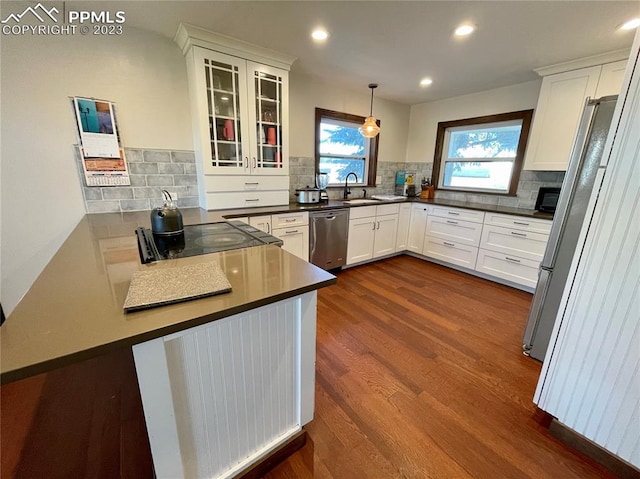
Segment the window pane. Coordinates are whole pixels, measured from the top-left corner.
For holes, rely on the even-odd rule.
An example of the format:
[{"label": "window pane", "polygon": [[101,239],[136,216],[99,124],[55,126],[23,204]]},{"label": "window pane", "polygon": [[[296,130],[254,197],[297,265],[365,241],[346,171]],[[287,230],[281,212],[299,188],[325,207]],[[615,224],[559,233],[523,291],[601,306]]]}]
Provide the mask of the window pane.
[{"label": "window pane", "polygon": [[469,129],[464,127],[450,129],[450,137],[448,151],[448,158],[490,158],[503,157],[515,158],[522,126],[522,121],[515,122],[506,122]]},{"label": "window pane", "polygon": [[[324,157],[321,156],[319,168],[320,172],[326,172],[329,176],[328,180],[329,184],[336,183],[344,183],[346,177],[349,172],[355,172],[358,178],[358,183],[362,184],[365,180],[365,160],[361,158],[359,159],[348,158]],[[353,177],[350,178],[350,183],[353,182]]]},{"label": "window pane", "polygon": [[327,119],[323,119],[320,124],[320,153],[324,154],[344,156],[358,156],[362,157],[367,155],[367,145],[366,140],[358,131],[358,126],[354,125],[342,124],[335,120],[333,121]]},{"label": "window pane", "polygon": [[495,161],[491,162],[446,162],[444,170],[443,186],[448,187],[470,189],[495,190],[506,192],[508,191],[512,173],[513,165],[513,161]]}]

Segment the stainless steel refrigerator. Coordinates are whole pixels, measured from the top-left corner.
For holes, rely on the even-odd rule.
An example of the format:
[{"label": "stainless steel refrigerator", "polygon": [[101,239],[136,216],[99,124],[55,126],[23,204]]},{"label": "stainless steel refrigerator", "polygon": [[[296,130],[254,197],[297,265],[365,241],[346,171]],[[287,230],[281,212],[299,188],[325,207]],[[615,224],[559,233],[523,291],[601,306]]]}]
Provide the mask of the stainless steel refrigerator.
[{"label": "stainless steel refrigerator", "polygon": [[587,100],[560,193],[546,250],[540,266],[539,277],[529,314],[523,340],[523,350],[525,354],[542,361],[547,350],[574,254],[577,250],[581,251],[583,245],[578,244],[593,188],[600,189],[605,166],[601,165],[604,146],[612,120],[617,96],[613,95],[594,100]]}]

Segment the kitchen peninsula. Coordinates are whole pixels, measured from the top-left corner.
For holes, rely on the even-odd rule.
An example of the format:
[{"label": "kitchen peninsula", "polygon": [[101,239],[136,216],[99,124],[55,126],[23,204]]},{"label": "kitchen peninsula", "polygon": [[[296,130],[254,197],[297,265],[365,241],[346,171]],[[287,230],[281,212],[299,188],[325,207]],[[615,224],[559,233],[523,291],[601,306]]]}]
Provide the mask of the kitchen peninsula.
[{"label": "kitchen peninsula", "polygon": [[[1,380],[5,384],[122,349],[132,348],[157,477],[219,476],[243,470],[297,433],[313,417],[315,348],[316,290],[337,281],[334,276],[272,245],[268,245],[164,261],[145,266],[140,263],[134,231],[137,226],[148,226],[148,212],[117,214],[85,215],[1,328]],[[147,268],[164,268],[217,260],[233,287],[230,293],[127,314],[122,308],[133,272]],[[223,220],[219,212],[183,209],[185,225]],[[212,443],[222,429],[228,433],[217,444]]]}]

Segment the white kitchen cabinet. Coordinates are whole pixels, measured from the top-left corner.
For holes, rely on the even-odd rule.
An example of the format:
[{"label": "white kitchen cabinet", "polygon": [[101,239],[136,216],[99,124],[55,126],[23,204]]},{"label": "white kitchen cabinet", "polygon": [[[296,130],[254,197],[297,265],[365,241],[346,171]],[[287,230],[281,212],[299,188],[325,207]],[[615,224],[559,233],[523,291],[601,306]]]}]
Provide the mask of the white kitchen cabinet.
[{"label": "white kitchen cabinet", "polygon": [[386,204],[382,205],[352,208],[350,212],[348,245],[347,250],[347,265],[358,263],[391,254],[396,251],[396,238],[398,219],[400,209],[399,204]]},{"label": "white kitchen cabinet", "polygon": [[468,245],[477,247],[480,241],[482,230],[482,223],[474,223],[467,221],[456,220],[429,215],[427,222],[426,234],[431,237]]},{"label": "white kitchen cabinet", "polygon": [[486,213],[475,270],[482,273],[508,281],[534,290],[537,282],[539,266],[545,251],[551,227],[553,221],[549,220],[494,213]]},{"label": "white kitchen cabinet", "polygon": [[271,220],[272,234],[283,241],[283,249],[306,261],[309,259],[309,219],[308,212],[297,212],[284,214],[272,215]]},{"label": "white kitchen cabinet", "polygon": [[426,228],[429,211],[429,206],[421,203],[412,203],[409,232],[408,237],[407,250],[415,253],[422,254],[424,245]]},{"label": "white kitchen cabinet", "polygon": [[549,235],[511,228],[506,228],[498,226],[484,225],[482,232],[482,237],[480,243],[480,247],[485,249],[532,260],[540,262],[544,254]]},{"label": "white kitchen cabinet", "polygon": [[478,248],[467,244],[448,241],[430,236],[426,236],[423,249],[423,255],[429,257],[453,264],[471,269],[475,267],[478,252]]},{"label": "white kitchen cabinet", "polygon": [[402,203],[399,210],[397,230],[395,251],[400,252],[408,249],[408,244],[409,232],[411,217],[411,203]]},{"label": "white kitchen cabinet", "polygon": [[596,98],[611,95],[619,95],[626,70],[627,60],[623,60],[616,62],[608,63],[603,65],[595,95]]},{"label": "white kitchen cabinet", "polygon": [[249,217],[249,225],[254,227],[266,233],[270,234],[272,233],[271,220],[271,215],[265,215],[261,216],[255,216]]},{"label": "white kitchen cabinet", "polygon": [[514,256],[487,250],[480,248],[478,254],[475,270],[477,271],[534,289],[537,283],[539,267],[539,261],[534,261]]},{"label": "white kitchen cabinet", "polygon": [[308,212],[297,212],[272,215],[251,216],[248,223],[252,226],[276,237],[283,241],[283,249],[307,261],[309,257],[309,227]]},{"label": "white kitchen cabinet", "polygon": [[288,71],[294,58],[256,47],[199,28],[182,24],[175,39],[186,55],[199,186],[200,205],[208,209],[220,209],[253,206],[268,206],[288,203]]},{"label": "white kitchen cabinet", "polygon": [[523,170],[534,170],[564,171],[567,167],[575,137],[586,99],[619,93],[621,86],[626,60],[623,60],[544,76],[529,138]]},{"label": "white kitchen cabinet", "polygon": [[482,231],[482,221],[485,213],[481,211],[439,206],[434,206],[430,209],[425,232],[426,235],[422,255],[472,269],[475,267],[479,243]]}]

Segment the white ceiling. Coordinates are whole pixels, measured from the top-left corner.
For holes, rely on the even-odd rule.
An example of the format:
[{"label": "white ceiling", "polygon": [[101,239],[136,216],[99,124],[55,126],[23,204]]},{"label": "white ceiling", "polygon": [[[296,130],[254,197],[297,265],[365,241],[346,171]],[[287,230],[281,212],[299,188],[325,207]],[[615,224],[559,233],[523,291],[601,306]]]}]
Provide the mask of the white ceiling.
[{"label": "white ceiling", "polygon": [[[410,104],[425,102],[537,79],[534,68],[630,47],[635,31],[619,32],[615,27],[632,17],[640,16],[640,1],[440,1],[174,1],[100,2],[101,8],[108,7],[126,11],[126,26],[136,26],[173,38],[181,21],[296,56],[293,71],[304,73],[355,91],[367,90],[368,82],[380,83],[375,96]],[[478,31],[462,41],[451,36],[454,27],[465,21],[478,24]],[[330,32],[329,40],[322,46],[312,43],[310,31],[320,24]],[[434,84],[424,90],[417,83],[424,76],[432,76]]]}]

